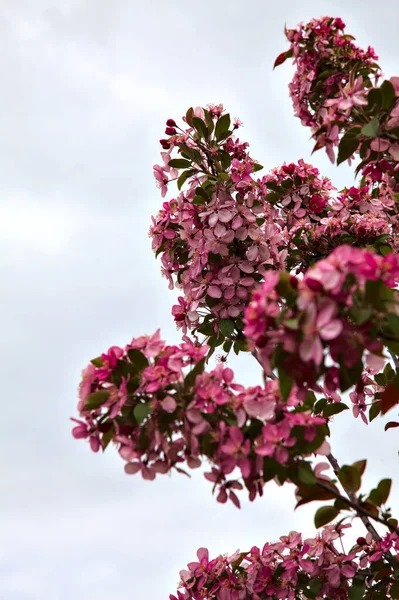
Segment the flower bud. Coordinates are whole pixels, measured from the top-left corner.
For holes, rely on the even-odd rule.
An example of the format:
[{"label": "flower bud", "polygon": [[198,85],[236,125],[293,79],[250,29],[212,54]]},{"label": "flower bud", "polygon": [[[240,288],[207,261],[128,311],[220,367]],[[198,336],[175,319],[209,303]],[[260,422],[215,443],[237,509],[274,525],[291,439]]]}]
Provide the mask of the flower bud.
[{"label": "flower bud", "polygon": [[170,147],[170,143],[165,139],[161,139],[160,142],[161,146],[162,144],[163,149],[169,149]]},{"label": "flower bud", "polygon": [[168,135],[173,135],[177,133],[176,129],[172,127],[168,127],[165,129],[165,133]]},{"label": "flower bud", "polygon": [[363,537],[359,537],[357,540],[357,544],[361,546],[366,544],[367,543],[365,538]]},{"label": "flower bud", "polygon": [[169,127],[176,127],[176,123],[173,119],[169,119],[166,121],[166,125]]}]

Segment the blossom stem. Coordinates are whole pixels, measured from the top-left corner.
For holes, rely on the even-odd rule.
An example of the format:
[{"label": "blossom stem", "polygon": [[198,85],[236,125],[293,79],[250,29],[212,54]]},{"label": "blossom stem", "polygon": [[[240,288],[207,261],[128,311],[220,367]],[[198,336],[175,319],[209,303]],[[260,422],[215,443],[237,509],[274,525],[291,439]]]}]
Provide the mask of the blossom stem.
[{"label": "blossom stem", "polygon": [[[263,366],[257,354],[256,350],[253,350],[251,353],[252,355],[257,361],[261,366],[263,370]],[[271,378],[272,379],[277,379],[277,377],[272,371],[269,375],[265,373],[266,376]]]},{"label": "blossom stem", "polygon": [[316,485],[334,494],[335,497],[345,503],[352,507],[359,515],[363,515],[376,521],[382,524],[390,530],[390,531],[399,535],[399,529],[392,525],[382,518],[374,515],[359,505],[356,501],[354,502],[348,498],[339,493],[335,492],[329,485],[324,483],[320,480],[318,480]]},{"label": "blossom stem", "polygon": [[[379,541],[381,538],[379,534],[372,524],[367,516],[363,514],[360,514],[359,517],[369,533],[372,535],[375,540]],[[331,465],[336,476],[338,477],[338,473],[340,468],[337,459],[330,452],[326,457]],[[347,489],[343,486],[346,493],[348,497],[352,502],[356,503],[356,497],[354,493]]]}]

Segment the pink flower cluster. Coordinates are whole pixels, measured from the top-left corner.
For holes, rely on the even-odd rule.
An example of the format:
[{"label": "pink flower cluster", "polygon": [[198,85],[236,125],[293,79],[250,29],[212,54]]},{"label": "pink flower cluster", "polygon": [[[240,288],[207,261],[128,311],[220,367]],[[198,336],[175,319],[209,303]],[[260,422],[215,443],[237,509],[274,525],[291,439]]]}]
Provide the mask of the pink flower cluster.
[{"label": "pink flower cluster", "polygon": [[341,19],[325,17],[314,19],[305,25],[300,24],[296,29],[285,31],[291,47],[277,58],[275,67],[293,56],[296,72],[289,86],[295,113],[304,125],[310,127],[316,141],[315,150],[325,147],[331,162],[335,161],[334,148],[339,145],[337,163],[349,160],[357,151],[363,160],[357,168],[376,181],[382,181],[384,177],[394,178],[391,186],[396,192],[399,188],[399,172],[398,168],[399,154],[399,77],[394,77],[377,85],[381,74],[379,66],[375,63],[376,57],[373,49],[362,50],[353,44],[353,37],[344,33],[345,26]]},{"label": "pink flower cluster", "polygon": [[[285,372],[300,386],[310,385],[319,392],[316,382],[323,377],[328,388],[332,391],[348,389],[352,385],[362,385],[361,376],[363,372],[362,358],[365,349],[367,353],[366,363],[377,373],[384,363],[383,347],[397,337],[396,316],[386,319],[386,315],[395,310],[397,300],[392,289],[397,283],[399,275],[399,258],[395,255],[379,256],[369,251],[344,245],[338,247],[327,257],[308,270],[301,280],[274,272],[268,273],[262,286],[255,291],[251,302],[246,310],[244,332],[251,345],[258,349],[258,354],[267,373],[276,368]],[[326,366],[327,351],[333,362],[333,366]],[[394,330],[389,330],[391,321]]]},{"label": "pink flower cluster", "polygon": [[320,176],[318,169],[300,159],[297,164],[292,163],[272,170],[269,174],[265,175],[260,182],[266,194],[266,200],[279,209],[278,216],[278,222],[283,230],[289,230],[296,224],[305,220],[311,222],[318,222],[322,217],[327,215],[328,206],[330,202],[331,191],[337,190],[328,178]]},{"label": "pink flower cluster", "polygon": [[[154,252],[161,255],[163,273],[169,280],[170,288],[176,286],[183,291],[172,311],[176,324],[185,333],[190,330],[204,334],[213,348],[220,338],[239,339],[242,329],[242,315],[252,293],[270,270],[296,269],[297,274],[304,271],[317,259],[326,256],[341,243],[350,243],[355,246],[374,246],[376,251],[385,254],[398,248],[398,210],[391,188],[386,182],[376,187],[371,178],[366,178],[361,188],[350,187],[334,198],[330,195],[335,189],[328,178],[320,177],[318,170],[302,160],[275,169],[256,181],[252,178],[253,161],[247,151],[248,144],[241,144],[229,131],[219,145],[211,138],[206,142],[193,137],[194,127],[189,127],[180,135],[174,135],[163,143],[168,145],[169,151],[163,154],[166,165],[175,164],[169,155],[173,148],[185,156],[196,148],[198,165],[194,160],[186,172],[188,188],[175,199],[164,203],[150,230]],[[219,106],[213,120],[227,116]],[[197,108],[196,114],[205,117],[205,110],[210,120],[210,111]],[[217,159],[218,151],[226,161],[223,169]],[[218,179],[212,174],[219,166],[223,175]]]},{"label": "pink flower cluster", "polygon": [[[186,570],[180,572],[181,581],[177,595],[169,595],[170,600],[267,600],[273,598],[281,600],[295,600],[295,598],[332,599],[347,600],[352,597],[353,587],[359,586],[360,591],[366,578],[369,590],[375,588],[381,592],[380,578],[373,579],[367,567],[381,559],[380,570],[389,564],[383,561],[383,553],[394,551],[398,557],[399,547],[399,537],[395,534],[387,534],[378,542],[374,541],[369,534],[364,538],[359,538],[358,543],[347,553],[337,546],[337,539],[342,545],[343,529],[351,525],[326,525],[315,538],[303,539],[302,535],[294,531],[287,536],[281,536],[278,542],[264,544],[263,548],[254,547],[248,552],[237,552],[231,556],[220,556],[210,561],[208,549],[200,548],[197,553],[198,561],[189,563]],[[393,581],[389,579],[384,582],[382,592],[386,598],[390,598],[389,589]]]},{"label": "pink flower cluster", "polygon": [[359,188],[353,187],[343,190],[335,199],[329,198],[325,208],[325,213],[312,220],[304,218],[293,223],[291,228],[286,232],[284,237],[287,241],[288,253],[286,261],[287,269],[297,268],[297,273],[303,271],[317,260],[329,255],[333,249],[342,244],[347,243],[357,247],[372,247],[378,253],[398,252],[399,248],[398,238],[399,228],[399,220],[397,204],[389,187],[384,184],[374,188],[370,180],[366,180],[363,186]]},{"label": "pink flower cluster", "polygon": [[296,29],[285,31],[291,47],[284,55],[284,59],[293,56],[296,69],[294,77],[289,86],[295,113],[301,120],[302,124],[311,128],[317,140],[317,148],[325,147],[330,158],[334,163],[334,146],[338,145],[340,128],[340,123],[347,123],[351,112],[357,110],[367,104],[366,93],[380,77],[380,70],[375,61],[377,57],[371,47],[364,51],[353,44],[353,37],[344,33],[345,25],[340,18],[324,17],[311,20],[305,25],[301,23]]},{"label": "pink flower cluster", "polygon": [[[274,476],[297,460],[315,453],[322,454],[328,452],[325,436],[324,418],[311,415],[293,390],[287,402],[283,402],[276,381],[268,381],[264,388],[258,387],[246,388],[234,382],[234,372],[221,363],[210,372],[203,371],[207,346],[195,346],[188,339],[178,346],[168,346],[160,339],[158,330],[154,335],[134,339],[125,348],[113,347],[90,364],[84,371],[80,386],[78,407],[82,420],[72,430],[75,438],[89,438],[92,450],[104,449],[111,441],[117,445],[120,456],[126,461],[125,470],[129,475],[140,472],[145,479],[154,479],[157,473],[165,473],[173,469],[182,472],[181,466],[184,462],[190,469],[200,466],[203,458],[207,458],[212,468],[205,476],[217,490],[217,500],[222,503],[229,499],[239,506],[239,501],[235,492],[243,487],[237,476],[242,478],[252,501],[262,490],[266,479],[264,471],[266,457],[268,471],[275,469]],[[194,369],[185,376],[182,370],[191,365]]]},{"label": "pink flower cluster", "polygon": [[[165,202],[162,209],[154,220],[150,232],[154,252],[161,255],[163,274],[168,278],[171,289],[176,285],[184,294],[172,311],[177,325],[185,332],[202,324],[206,335],[219,334],[219,324],[221,320],[230,320],[239,329],[236,319],[242,316],[251,292],[266,270],[271,267],[278,268],[283,258],[277,247],[282,238],[279,226],[275,222],[276,210],[264,200],[263,188],[252,178],[256,164],[247,151],[248,144],[239,142],[229,130],[221,141],[211,136],[207,141],[196,139],[193,126],[168,139],[169,153],[162,153],[166,166],[162,167],[164,178],[169,172],[169,163],[174,164],[169,154],[174,147],[183,155],[194,156],[192,163],[186,168],[188,188],[169,202]],[[220,111],[196,109],[195,114],[216,122],[216,132],[219,118],[229,117]],[[197,154],[192,154],[195,146]]]}]

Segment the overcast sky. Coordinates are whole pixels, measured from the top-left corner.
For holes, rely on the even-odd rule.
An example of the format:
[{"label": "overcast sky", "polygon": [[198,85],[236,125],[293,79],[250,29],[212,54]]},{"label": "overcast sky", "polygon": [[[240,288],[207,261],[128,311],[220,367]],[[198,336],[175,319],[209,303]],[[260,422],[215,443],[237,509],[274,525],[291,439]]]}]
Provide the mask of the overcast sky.
[{"label": "overcast sky", "polygon": [[[374,45],[386,75],[394,76],[399,54],[397,31],[398,2],[348,1],[238,0],[145,0],[0,0],[1,93],[0,98],[0,270],[3,287],[1,364],[3,368],[0,499],[0,599],[13,600],[161,600],[176,590],[179,570],[195,558],[197,547],[206,546],[215,554],[250,548],[296,529],[313,535],[312,517],[316,506],[304,507],[293,513],[293,488],[267,485],[265,497],[251,505],[244,500],[242,510],[217,504],[200,472],[190,480],[176,474],[149,482],[123,474],[123,464],[114,449],[94,456],[85,442],[72,440],[69,416],[74,416],[80,372],[90,359],[115,344],[125,345],[132,337],[162,329],[163,337],[173,344],[180,340],[169,312],[174,298],[152,254],[148,234],[151,214],[157,213],[162,201],[152,176],[152,164],[159,162],[159,142],[166,118],[179,118],[189,106],[220,102],[245,123],[240,138],[251,142],[253,156],[268,169],[304,157],[341,188],[354,182],[351,170],[332,167],[323,153],[310,156],[309,134],[293,116],[287,88],[292,69],[288,64],[272,72],[273,58],[287,47],[282,28],[322,15],[341,16],[361,45]],[[332,447],[343,464],[372,455],[365,490],[398,469],[398,446],[394,429],[384,434],[382,419],[367,427],[347,415],[338,417],[333,429]],[[249,385],[261,379],[256,363],[242,357],[232,363],[239,381]],[[391,500],[399,508],[398,484]]]}]

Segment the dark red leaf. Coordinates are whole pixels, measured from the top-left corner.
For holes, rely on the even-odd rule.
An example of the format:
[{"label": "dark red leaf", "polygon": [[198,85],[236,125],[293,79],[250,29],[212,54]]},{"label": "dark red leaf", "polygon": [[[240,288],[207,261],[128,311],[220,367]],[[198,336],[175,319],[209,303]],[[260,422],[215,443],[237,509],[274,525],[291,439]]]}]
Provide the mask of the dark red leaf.
[{"label": "dark red leaf", "polygon": [[273,68],[273,69],[280,65],[284,63],[287,58],[287,56],[288,52],[286,51],[282,53],[276,58]]},{"label": "dark red leaf", "polygon": [[395,384],[391,383],[385,389],[381,394],[381,410],[382,414],[386,414],[392,407],[399,403],[399,388]]},{"label": "dark red leaf", "polygon": [[385,431],[386,431],[391,428],[399,427],[399,422],[388,422],[385,426]]}]

